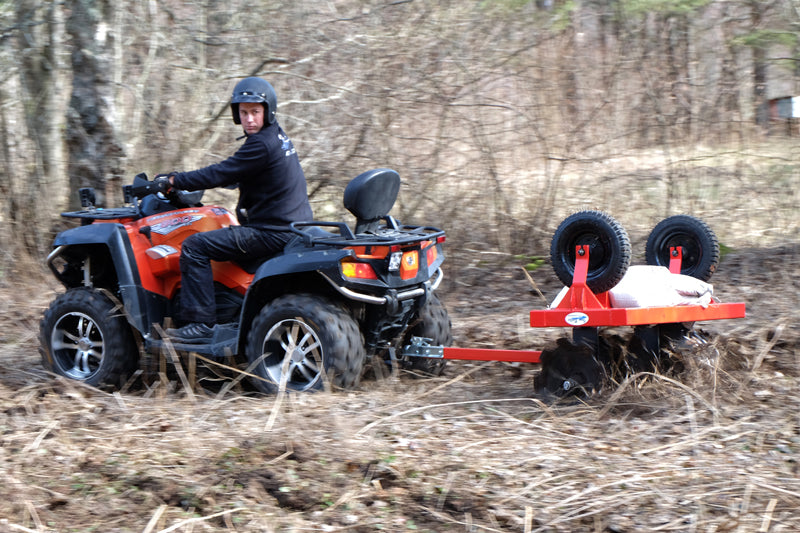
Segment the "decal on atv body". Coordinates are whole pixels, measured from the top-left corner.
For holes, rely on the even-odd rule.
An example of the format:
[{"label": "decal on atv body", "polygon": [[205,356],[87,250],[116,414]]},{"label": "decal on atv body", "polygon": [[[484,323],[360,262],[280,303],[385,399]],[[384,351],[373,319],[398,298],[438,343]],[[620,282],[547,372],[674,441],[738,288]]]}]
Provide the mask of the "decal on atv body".
[{"label": "decal on atv body", "polygon": [[151,226],[152,232],[162,235],[166,235],[180,228],[191,225],[198,220],[202,219],[203,215],[183,215],[181,216],[177,216]]}]

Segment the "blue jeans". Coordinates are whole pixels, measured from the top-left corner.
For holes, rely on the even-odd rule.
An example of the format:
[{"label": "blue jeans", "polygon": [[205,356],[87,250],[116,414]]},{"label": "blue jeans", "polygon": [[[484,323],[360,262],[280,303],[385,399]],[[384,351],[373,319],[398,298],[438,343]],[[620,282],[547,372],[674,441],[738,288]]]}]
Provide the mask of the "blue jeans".
[{"label": "blue jeans", "polygon": [[267,230],[244,226],[232,226],[222,229],[194,234],[187,238],[182,245],[180,264],[182,288],[180,294],[180,320],[187,323],[204,323],[210,326],[216,324],[216,310],[213,275],[211,261],[251,261],[268,256],[282,250],[293,234],[289,232]]}]

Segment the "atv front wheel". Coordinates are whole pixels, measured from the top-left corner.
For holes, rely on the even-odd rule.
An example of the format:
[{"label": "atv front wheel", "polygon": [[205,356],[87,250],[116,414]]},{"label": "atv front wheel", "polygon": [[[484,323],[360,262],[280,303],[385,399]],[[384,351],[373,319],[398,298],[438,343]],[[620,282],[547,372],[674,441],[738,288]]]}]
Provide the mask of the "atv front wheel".
[{"label": "atv front wheel", "polygon": [[680,246],[682,250],[681,267],[681,274],[691,276],[706,282],[711,278],[717,267],[720,259],[720,250],[717,238],[712,229],[704,221],[689,215],[676,215],[667,218],[658,223],[647,238],[645,251],[646,261],[649,265],[669,267],[671,255],[670,248]]},{"label": "atv front wheel", "polygon": [[56,298],[45,313],[40,325],[40,349],[43,367],[59,375],[98,387],[105,386],[120,387],[138,365],[138,352],[130,327],[122,313],[105,293],[91,289],[81,288],[70,290]]},{"label": "atv front wheel", "polygon": [[365,359],[365,351],[361,334],[356,322],[346,310],[326,298],[307,294],[282,296],[264,307],[254,321],[247,338],[246,354],[253,373],[258,377],[252,380],[255,386],[263,392],[270,394],[276,393],[283,383],[286,390],[299,391],[317,390],[323,388],[326,378],[334,388],[348,389],[357,385],[360,379]]},{"label": "atv front wheel", "polygon": [[627,232],[612,216],[600,211],[585,210],[575,213],[564,220],[555,231],[551,243],[551,262],[558,279],[566,286],[572,285],[576,261],[576,246],[581,245],[589,245],[589,262],[586,283],[590,290],[597,294],[610,290],[622,279],[630,263],[631,251],[630,241]]},{"label": "atv front wheel", "polygon": [[[403,337],[402,347],[410,343],[411,337],[421,337],[431,339],[431,345],[438,346],[449,346],[453,344],[452,327],[447,310],[438,298],[433,294],[420,311],[418,321]],[[407,356],[400,360],[400,368],[425,377],[435,377],[441,375],[446,365],[446,360],[439,358],[432,358]]]}]

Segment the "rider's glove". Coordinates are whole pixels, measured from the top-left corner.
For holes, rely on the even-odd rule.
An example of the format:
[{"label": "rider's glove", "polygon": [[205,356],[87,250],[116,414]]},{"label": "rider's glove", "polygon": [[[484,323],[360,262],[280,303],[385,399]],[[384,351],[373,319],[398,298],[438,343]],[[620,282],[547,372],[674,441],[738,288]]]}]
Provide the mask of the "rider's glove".
[{"label": "rider's glove", "polygon": [[155,176],[153,182],[159,192],[166,194],[172,189],[172,185],[170,182],[170,178],[175,174],[160,174]]}]

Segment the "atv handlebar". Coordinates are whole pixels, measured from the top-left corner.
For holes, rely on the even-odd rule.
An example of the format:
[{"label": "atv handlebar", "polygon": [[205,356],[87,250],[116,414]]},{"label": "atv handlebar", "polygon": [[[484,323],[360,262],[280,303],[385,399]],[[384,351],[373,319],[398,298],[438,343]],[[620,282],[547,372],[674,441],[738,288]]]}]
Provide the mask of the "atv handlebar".
[{"label": "atv handlebar", "polygon": [[165,175],[157,175],[153,181],[149,181],[145,173],[139,173],[134,178],[133,184],[127,187],[131,197],[134,198],[141,198],[153,194],[162,193],[166,194],[169,190],[169,182]]},{"label": "atv handlebar", "polygon": [[123,191],[126,203],[134,203],[135,199],[142,199],[151,195],[156,195],[160,193],[174,206],[179,208],[199,206],[203,195],[203,190],[190,192],[172,187],[169,181],[169,174],[163,174],[157,175],[153,181],[149,181],[145,173],[140,173],[135,176],[132,185],[127,185],[123,187]]}]

